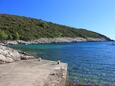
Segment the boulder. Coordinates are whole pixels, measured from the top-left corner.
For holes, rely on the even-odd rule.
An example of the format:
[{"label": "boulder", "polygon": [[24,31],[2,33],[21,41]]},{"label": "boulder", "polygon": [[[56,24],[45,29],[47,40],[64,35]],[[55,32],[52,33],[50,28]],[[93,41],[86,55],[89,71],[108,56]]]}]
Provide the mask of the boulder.
[{"label": "boulder", "polygon": [[21,60],[33,59],[34,57],[30,55],[23,53],[21,53],[14,49],[10,48],[9,48],[5,46],[0,45],[0,63],[8,63]]},{"label": "boulder", "polygon": [[34,58],[35,57],[31,56],[22,55],[21,57],[21,61],[22,60],[34,59]]},{"label": "boulder", "polygon": [[6,57],[5,56],[0,54],[0,63],[10,63],[14,61],[12,58]]}]

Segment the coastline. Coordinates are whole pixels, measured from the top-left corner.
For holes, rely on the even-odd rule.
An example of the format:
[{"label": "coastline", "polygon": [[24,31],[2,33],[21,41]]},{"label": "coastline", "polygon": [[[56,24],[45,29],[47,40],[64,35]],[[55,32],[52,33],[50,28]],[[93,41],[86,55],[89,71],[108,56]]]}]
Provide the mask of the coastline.
[{"label": "coastline", "polygon": [[68,37],[63,37],[59,38],[42,38],[35,40],[27,40],[29,41],[21,40],[9,40],[1,41],[0,44],[2,45],[15,44],[39,44],[52,43],[65,43],[78,42],[99,42],[108,41],[112,41],[110,39],[100,38],[84,38],[78,37],[74,38]]},{"label": "coastline", "polygon": [[42,59],[39,57],[38,59],[33,56],[32,56],[27,53],[20,51],[18,51],[14,49],[4,46],[0,45],[0,86],[31,86],[64,86],[66,84],[67,72],[67,64],[62,62],[54,61]]},{"label": "coastline", "polygon": [[[84,84],[82,83],[78,84],[74,82],[70,82],[69,85],[66,86],[88,86],[86,85],[91,86],[106,86],[104,85],[109,86],[114,86],[114,83],[113,85],[111,84]],[[18,63],[16,62],[21,62],[19,61],[15,62],[12,64]],[[27,59],[27,62],[29,60],[30,61],[32,60]],[[26,61],[25,59],[24,63]],[[23,60],[22,59],[22,61],[23,61]],[[44,61],[44,60],[43,59],[43,61]],[[52,80],[52,77],[51,78]],[[68,83],[68,82],[67,81],[67,83]],[[47,84],[46,83],[46,85],[47,85]]]}]

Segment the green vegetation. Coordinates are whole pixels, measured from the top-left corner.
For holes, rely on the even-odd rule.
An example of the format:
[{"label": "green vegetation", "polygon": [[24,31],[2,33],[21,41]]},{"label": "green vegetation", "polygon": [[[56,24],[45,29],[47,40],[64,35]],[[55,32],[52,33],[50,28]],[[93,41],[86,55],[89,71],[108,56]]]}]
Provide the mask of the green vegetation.
[{"label": "green vegetation", "polygon": [[99,34],[95,32],[90,31],[83,29],[76,28],[70,27],[63,25],[56,24],[51,22],[47,22],[39,19],[30,18],[30,17],[19,16],[4,14],[0,14],[0,40],[32,40],[42,38],[47,38],[64,37],[81,37],[85,38],[89,37],[96,38],[105,38],[109,40],[109,38],[108,38],[103,35]]},{"label": "green vegetation", "polygon": [[4,31],[0,31],[0,40],[5,40],[9,37],[8,36]]}]

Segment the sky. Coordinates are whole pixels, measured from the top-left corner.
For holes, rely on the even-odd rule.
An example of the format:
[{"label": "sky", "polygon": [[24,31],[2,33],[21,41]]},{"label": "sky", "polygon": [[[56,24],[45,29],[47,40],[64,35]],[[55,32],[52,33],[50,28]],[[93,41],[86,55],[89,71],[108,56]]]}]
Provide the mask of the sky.
[{"label": "sky", "polygon": [[98,32],[107,36],[113,39],[115,39],[115,0],[0,0],[0,13],[8,14],[12,14],[24,16],[32,17],[44,20],[49,21],[56,23],[65,25],[78,28],[82,28],[97,32]]}]

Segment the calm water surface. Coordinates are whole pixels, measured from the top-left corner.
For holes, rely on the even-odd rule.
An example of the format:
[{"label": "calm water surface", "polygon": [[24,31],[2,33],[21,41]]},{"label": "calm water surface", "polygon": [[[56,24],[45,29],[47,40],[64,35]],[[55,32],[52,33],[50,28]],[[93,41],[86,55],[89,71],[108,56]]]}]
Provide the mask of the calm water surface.
[{"label": "calm water surface", "polygon": [[63,62],[65,62],[69,64],[68,73],[69,71],[69,80],[76,81],[74,82],[81,83],[97,83],[101,84],[106,83],[115,84],[115,45],[112,45],[112,42],[87,42],[83,43],[70,43],[52,44],[47,44],[29,45],[10,45],[10,47],[21,50],[25,51],[32,54],[33,55],[37,57],[39,57],[39,56],[45,59],[52,60],[56,60],[60,59]]}]

